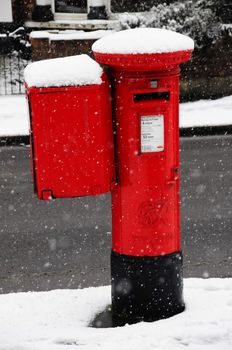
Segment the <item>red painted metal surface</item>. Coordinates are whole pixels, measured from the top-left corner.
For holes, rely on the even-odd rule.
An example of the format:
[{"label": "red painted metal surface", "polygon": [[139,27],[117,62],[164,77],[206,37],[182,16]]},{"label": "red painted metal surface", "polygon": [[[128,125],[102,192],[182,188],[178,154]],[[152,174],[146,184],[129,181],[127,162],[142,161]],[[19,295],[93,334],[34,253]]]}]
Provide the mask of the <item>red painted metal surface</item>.
[{"label": "red painted metal surface", "polygon": [[98,63],[106,63],[111,67],[114,85],[114,100],[116,143],[117,185],[112,189],[113,252],[133,256],[160,256],[180,251],[180,215],[179,194],[180,190],[179,173],[179,63],[190,57],[190,51],[186,52],[156,55],[137,55],[109,55],[94,53]]},{"label": "red painted metal surface", "polygon": [[192,54],[192,50],[186,50],[182,51],[162,53],[138,54],[114,54],[94,52],[94,55],[97,61],[98,62],[112,67],[116,70],[123,71],[129,71],[133,72],[138,70],[140,71],[146,71],[165,70],[170,68],[175,67],[181,63],[189,60]]},{"label": "red painted metal surface", "polygon": [[[179,146],[178,109],[178,72],[170,76],[165,76],[153,74],[134,79],[125,75],[119,79],[115,78],[115,96],[127,96],[127,98],[116,98],[116,143],[118,171],[118,185],[112,191],[113,221],[113,250],[121,254],[137,256],[157,256],[174,252],[180,250],[179,197]],[[141,117],[152,118],[158,115],[164,118],[164,147],[158,152],[141,152]],[[169,99],[162,99],[134,102],[134,95],[143,94],[151,91],[160,92],[168,92],[170,95]],[[158,81],[158,88],[149,88],[150,81]]]},{"label": "red painted metal surface", "polygon": [[30,108],[31,128],[31,150],[35,191],[40,199],[95,195],[110,191],[114,176],[114,164],[111,107],[109,83],[105,75],[102,84],[74,87],[40,88],[28,88],[28,96]]}]

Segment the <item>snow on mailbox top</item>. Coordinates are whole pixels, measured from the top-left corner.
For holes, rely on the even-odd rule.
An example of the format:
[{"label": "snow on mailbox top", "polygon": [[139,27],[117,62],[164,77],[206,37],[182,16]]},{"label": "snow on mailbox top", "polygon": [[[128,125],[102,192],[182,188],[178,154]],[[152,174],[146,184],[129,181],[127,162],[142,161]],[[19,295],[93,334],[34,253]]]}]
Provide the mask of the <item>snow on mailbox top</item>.
[{"label": "snow on mailbox top", "polygon": [[194,42],[190,37],[169,30],[153,28],[137,28],[133,29],[130,29],[114,33],[111,35],[102,38],[97,41],[93,44],[92,48],[94,52],[113,54],[140,54],[163,53],[182,51],[189,50],[193,50],[194,46]]},{"label": "snow on mailbox top", "polygon": [[100,84],[102,83],[102,77],[103,71],[99,64],[92,59],[87,55],[72,56],[61,58],[57,58],[39,61],[30,64],[25,68],[24,73],[25,81],[28,87],[49,87],[74,86]]}]

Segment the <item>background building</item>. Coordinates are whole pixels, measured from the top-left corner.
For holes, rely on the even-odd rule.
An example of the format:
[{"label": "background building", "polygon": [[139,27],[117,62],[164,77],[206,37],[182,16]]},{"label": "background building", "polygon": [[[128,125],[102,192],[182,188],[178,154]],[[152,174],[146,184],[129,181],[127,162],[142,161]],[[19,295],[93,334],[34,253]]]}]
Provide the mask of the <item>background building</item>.
[{"label": "background building", "polygon": [[[0,56],[0,67],[5,67],[0,70],[0,95],[8,83],[12,82],[14,89],[20,80],[21,87],[23,83],[22,74],[18,71],[23,68],[29,59],[36,60],[85,53],[91,54],[91,47],[94,41],[110,30],[117,30],[138,27],[157,27],[170,29],[190,36],[194,39],[196,48],[191,62],[183,65],[181,96],[186,100],[204,98],[214,98],[226,95],[232,94],[232,66],[230,58],[232,54],[232,0],[198,0],[174,1],[148,0],[144,1],[130,0],[5,0],[0,2]],[[13,51],[14,62],[9,61]],[[17,51],[17,60],[14,59]]]}]

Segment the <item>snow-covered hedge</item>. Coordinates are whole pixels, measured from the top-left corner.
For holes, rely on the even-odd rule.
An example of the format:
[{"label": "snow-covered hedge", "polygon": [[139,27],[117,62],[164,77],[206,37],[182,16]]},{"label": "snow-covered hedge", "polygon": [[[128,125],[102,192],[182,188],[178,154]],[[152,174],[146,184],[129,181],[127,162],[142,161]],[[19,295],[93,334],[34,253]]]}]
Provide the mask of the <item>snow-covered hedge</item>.
[{"label": "snow-covered hedge", "polygon": [[119,16],[122,29],[125,29],[139,27],[150,27],[163,28],[176,31],[189,36],[195,41],[196,47],[201,48],[211,44],[221,37],[221,25],[216,15],[215,0],[210,1],[202,0],[189,0],[182,2],[176,2],[169,4],[162,4],[152,7],[150,11],[142,13],[132,14],[126,13]]}]

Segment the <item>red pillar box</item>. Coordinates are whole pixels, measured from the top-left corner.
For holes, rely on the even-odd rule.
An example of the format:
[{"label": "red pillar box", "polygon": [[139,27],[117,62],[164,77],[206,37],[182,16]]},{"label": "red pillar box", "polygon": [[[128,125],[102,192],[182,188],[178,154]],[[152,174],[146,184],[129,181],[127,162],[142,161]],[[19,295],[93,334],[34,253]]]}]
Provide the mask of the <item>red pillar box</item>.
[{"label": "red pillar box", "polygon": [[118,183],[112,192],[113,241],[111,267],[112,275],[112,307],[114,319],[131,323],[142,320],[148,321],[168,317],[184,310],[184,304],[182,294],[182,257],[180,244],[179,191],[179,133],[178,116],[179,94],[179,64],[190,59],[193,48],[193,40],[178,33],[164,30],[143,28],[118,32],[97,41],[93,46],[95,57],[98,62],[110,66],[114,88],[114,113],[116,136],[117,175]]},{"label": "red pillar box", "polygon": [[99,64],[86,55],[81,55],[35,62],[25,68],[25,78],[30,111],[31,133],[31,157],[33,164],[34,186],[39,199],[94,195],[110,191],[111,185],[114,180],[114,171],[112,125],[110,93],[108,80]]}]

